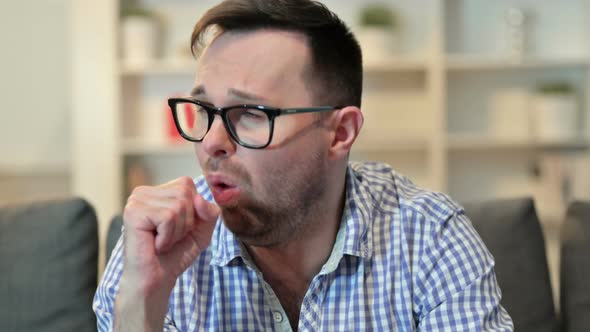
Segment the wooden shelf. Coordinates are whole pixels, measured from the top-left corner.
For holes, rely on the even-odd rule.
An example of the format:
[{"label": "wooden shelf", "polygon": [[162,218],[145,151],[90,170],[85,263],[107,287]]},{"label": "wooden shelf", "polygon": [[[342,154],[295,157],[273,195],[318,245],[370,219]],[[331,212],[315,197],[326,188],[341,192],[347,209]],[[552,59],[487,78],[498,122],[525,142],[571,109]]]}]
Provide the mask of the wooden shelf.
[{"label": "wooden shelf", "polygon": [[144,64],[129,64],[121,63],[121,75],[126,76],[160,75],[194,75],[196,70],[196,60],[190,59],[184,60],[169,61],[163,60],[155,60],[152,62]]},{"label": "wooden shelf", "polygon": [[456,71],[463,70],[491,70],[514,69],[534,69],[551,68],[574,67],[585,67],[590,66],[590,57],[571,57],[549,58],[544,58],[526,57],[522,59],[511,59],[507,57],[495,56],[467,55],[447,55],[446,64],[447,69]]},{"label": "wooden shelf", "polygon": [[372,138],[360,137],[355,143],[353,147],[353,152],[362,153],[396,152],[404,152],[423,151],[428,149],[428,139],[420,137],[402,137],[380,138]]},{"label": "wooden shelf", "polygon": [[481,135],[462,135],[454,134],[448,136],[447,143],[448,150],[507,150],[530,149],[535,149],[550,150],[554,149],[565,150],[574,150],[587,149],[590,145],[588,140],[584,139],[578,139],[555,141],[537,141],[533,139],[528,139],[524,138],[520,139],[500,138]]},{"label": "wooden shelf", "polygon": [[46,165],[0,165],[0,177],[18,177],[41,176],[67,176],[71,173],[71,168],[69,164],[48,164]]},{"label": "wooden shelf", "polygon": [[129,139],[125,139],[123,145],[123,154],[129,156],[154,155],[164,155],[187,154],[194,153],[192,145],[187,142],[147,142],[141,139],[131,138]]},{"label": "wooden shelf", "polygon": [[364,71],[369,73],[382,72],[400,72],[423,71],[427,71],[427,63],[424,58],[415,56],[405,56],[407,55],[399,56],[393,55],[390,57],[386,58],[377,61],[373,60],[366,60],[364,64]]}]

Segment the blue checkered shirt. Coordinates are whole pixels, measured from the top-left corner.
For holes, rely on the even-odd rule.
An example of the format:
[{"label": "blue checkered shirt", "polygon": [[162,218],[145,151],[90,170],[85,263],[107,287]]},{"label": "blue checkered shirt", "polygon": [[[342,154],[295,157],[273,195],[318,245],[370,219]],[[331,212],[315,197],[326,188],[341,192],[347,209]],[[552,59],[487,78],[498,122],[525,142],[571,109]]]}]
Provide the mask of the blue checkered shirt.
[{"label": "blue checkered shirt", "polygon": [[[463,209],[444,195],[422,190],[384,164],[376,163],[350,163],[346,178],[346,200],[341,225],[330,257],[311,282],[302,302],[298,331],[513,331],[513,325],[510,317],[500,303],[501,293],[495,277],[493,258],[472,226]],[[211,244],[178,279],[170,297],[164,331],[291,331],[289,321],[277,297],[238,240],[219,220],[213,233]],[[96,294],[93,305],[100,331],[112,331],[114,303],[123,267],[121,238],[114,250]],[[212,196],[203,177],[195,181],[198,192],[206,199],[212,201]]]}]

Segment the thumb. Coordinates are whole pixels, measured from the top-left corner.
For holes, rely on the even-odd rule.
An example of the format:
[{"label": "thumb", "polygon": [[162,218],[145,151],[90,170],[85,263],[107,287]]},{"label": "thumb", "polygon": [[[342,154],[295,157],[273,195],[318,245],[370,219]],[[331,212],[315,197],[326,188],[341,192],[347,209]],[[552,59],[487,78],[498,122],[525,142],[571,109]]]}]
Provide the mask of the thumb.
[{"label": "thumb", "polygon": [[161,256],[161,261],[167,271],[172,273],[172,275],[176,278],[186,270],[194,261],[203,249],[196,239],[189,233],[170,250]]},{"label": "thumb", "polygon": [[207,222],[214,222],[218,219],[220,212],[219,207],[215,204],[208,202],[199,195],[196,194],[193,199],[194,208],[196,215],[197,219]]},{"label": "thumb", "polygon": [[209,245],[220,211],[216,205],[205,201],[200,195],[195,195],[193,200],[195,213],[195,221],[193,230],[189,234],[198,246],[201,251]]}]

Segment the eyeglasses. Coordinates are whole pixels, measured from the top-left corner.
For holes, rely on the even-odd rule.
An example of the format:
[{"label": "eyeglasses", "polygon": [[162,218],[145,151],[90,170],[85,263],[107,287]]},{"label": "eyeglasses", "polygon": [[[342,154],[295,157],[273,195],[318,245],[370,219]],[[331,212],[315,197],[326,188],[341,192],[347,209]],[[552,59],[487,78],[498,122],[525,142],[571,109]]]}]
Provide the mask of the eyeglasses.
[{"label": "eyeglasses", "polygon": [[275,108],[259,105],[251,105],[247,104],[224,107],[216,107],[208,103],[191,98],[169,98],[168,102],[178,131],[182,137],[189,141],[196,142],[201,142],[210,129],[216,115],[220,115],[224,125],[231,138],[240,145],[248,148],[259,149],[267,147],[272,139],[274,128],[274,120],[277,116],[284,115],[314,112],[332,111],[341,108],[328,106],[304,108],[293,108],[285,109]]}]

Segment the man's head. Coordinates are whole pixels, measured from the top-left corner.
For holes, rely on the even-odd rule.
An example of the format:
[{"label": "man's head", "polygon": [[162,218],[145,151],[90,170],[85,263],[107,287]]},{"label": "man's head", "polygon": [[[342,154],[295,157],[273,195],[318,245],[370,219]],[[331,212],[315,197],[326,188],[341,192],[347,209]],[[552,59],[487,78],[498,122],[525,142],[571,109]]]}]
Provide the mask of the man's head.
[{"label": "man's head", "polygon": [[[319,117],[312,113],[277,116],[274,121],[274,132],[271,143],[263,149],[253,149],[237,144],[228,131],[233,125],[224,125],[221,118],[217,115],[212,118],[209,131],[194,148],[209,185],[219,206],[226,226],[248,244],[270,246],[286,241],[308,227],[308,223],[322,217],[327,205],[336,202],[341,198],[348,153],[362,125],[362,116],[359,108],[362,80],[361,54],[358,44],[343,23],[322,5],[306,0],[228,0],[208,11],[196,25],[191,41],[198,56],[198,67],[193,97],[211,108],[249,104],[282,109],[333,106],[339,108]],[[241,113],[248,125],[256,121],[251,113]],[[200,43],[212,30],[214,37],[206,43]]]},{"label": "man's head", "polygon": [[226,32],[243,32],[264,29],[272,29],[295,32],[304,36],[310,51],[310,63],[305,67],[304,77],[314,95],[316,105],[361,106],[362,82],[362,56],[360,46],[346,25],[332,12],[319,2],[307,0],[228,0],[208,11],[195,26],[191,39],[193,53],[199,55],[207,45],[210,34],[216,35]]}]

